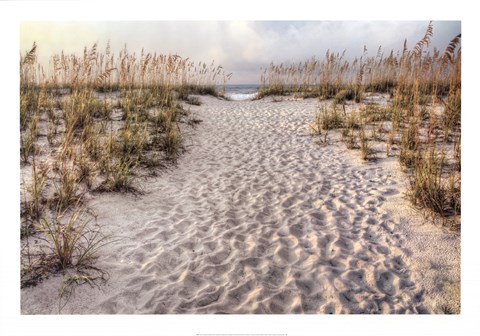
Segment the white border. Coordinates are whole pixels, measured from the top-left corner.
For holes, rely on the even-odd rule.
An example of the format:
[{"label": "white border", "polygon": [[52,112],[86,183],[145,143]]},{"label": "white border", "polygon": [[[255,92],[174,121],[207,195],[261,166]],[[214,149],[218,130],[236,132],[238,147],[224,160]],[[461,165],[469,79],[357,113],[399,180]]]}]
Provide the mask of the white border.
[{"label": "white border", "polygon": [[[278,333],[290,336],[303,335],[472,335],[479,331],[477,318],[480,282],[476,249],[479,223],[476,219],[474,202],[478,185],[475,174],[475,156],[478,152],[478,138],[475,138],[478,107],[473,106],[473,101],[478,95],[475,85],[478,80],[475,76],[478,66],[474,61],[478,52],[473,5],[460,6],[459,2],[435,1],[401,1],[394,3],[386,1],[330,1],[326,3],[315,1],[265,2],[246,0],[236,1],[189,1],[170,3],[151,1],[100,1],[0,2],[0,24],[3,45],[0,60],[1,124],[1,139],[5,153],[2,160],[3,193],[1,209],[8,214],[1,220],[3,239],[0,256],[1,260],[0,273],[0,335],[11,335],[195,335],[201,333]],[[18,241],[19,185],[18,156],[18,88],[19,22],[33,20],[200,20],[206,20],[270,20],[275,19],[304,20],[443,20],[462,20],[463,93],[462,152],[464,160],[463,167],[462,284],[462,314],[455,316],[328,316],[294,315],[266,316],[262,315],[234,316],[199,315],[131,316],[25,316],[20,314],[19,270]]]}]

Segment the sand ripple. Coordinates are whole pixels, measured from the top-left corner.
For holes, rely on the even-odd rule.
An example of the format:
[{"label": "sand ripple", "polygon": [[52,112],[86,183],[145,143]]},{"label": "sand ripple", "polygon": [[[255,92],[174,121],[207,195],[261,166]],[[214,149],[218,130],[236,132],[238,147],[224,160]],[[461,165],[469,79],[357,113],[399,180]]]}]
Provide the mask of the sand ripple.
[{"label": "sand ripple", "polygon": [[[410,251],[405,245],[405,237],[398,229],[400,222],[384,209],[384,201],[403,192],[398,179],[380,165],[358,164],[341,144],[319,147],[308,134],[308,125],[314,114],[316,102],[311,100],[279,103],[253,102],[229,102],[203,98],[208,103],[195,109],[203,122],[188,141],[188,152],[181,158],[177,167],[148,183],[147,194],[138,198],[122,195],[102,195],[92,204],[100,215],[99,222],[112,231],[127,238],[103,252],[98,264],[112,274],[109,284],[99,289],[82,288],[63,310],[67,313],[397,313],[433,313],[432,305],[427,304],[411,264]],[[23,291],[22,306],[25,312],[54,312],[56,305],[36,307],[31,303],[41,295],[41,287]]]}]

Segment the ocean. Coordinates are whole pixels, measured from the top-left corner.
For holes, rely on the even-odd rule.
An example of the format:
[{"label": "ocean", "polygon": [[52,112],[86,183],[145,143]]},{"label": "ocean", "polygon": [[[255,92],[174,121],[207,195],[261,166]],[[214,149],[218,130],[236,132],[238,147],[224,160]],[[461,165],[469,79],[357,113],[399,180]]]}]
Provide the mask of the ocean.
[{"label": "ocean", "polygon": [[[255,98],[258,93],[259,88],[259,84],[236,84],[234,85],[226,85],[226,90],[225,94],[229,99],[234,100],[249,100]],[[219,86],[219,91],[223,90],[223,86]]]}]

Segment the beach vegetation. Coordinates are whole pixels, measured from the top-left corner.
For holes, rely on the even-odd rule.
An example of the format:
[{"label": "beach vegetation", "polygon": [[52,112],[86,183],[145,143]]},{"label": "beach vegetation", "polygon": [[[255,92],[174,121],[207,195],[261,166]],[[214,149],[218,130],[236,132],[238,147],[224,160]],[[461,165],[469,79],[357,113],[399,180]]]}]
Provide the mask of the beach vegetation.
[{"label": "beach vegetation", "polygon": [[[99,230],[91,228],[90,210],[85,201],[97,192],[141,192],[140,178],[163,166],[163,162],[175,162],[184,147],[183,129],[199,120],[190,117],[184,104],[200,105],[199,95],[223,96],[216,88],[226,84],[231,76],[220,65],[195,62],[177,55],[165,55],[143,51],[139,54],[129,52],[126,47],[114,54],[108,43],[103,52],[96,43],[79,54],[60,53],[51,56],[49,66],[41,65],[37,59],[38,46],[35,42],[31,49],[20,57],[20,129],[21,197],[21,229],[22,245],[29,245],[22,255],[22,260],[29,260],[28,265],[44,264],[45,260],[55,258],[60,269],[88,264],[105,240]],[[51,253],[45,258],[31,249],[28,237],[32,235],[49,245]],[[26,266],[21,273],[29,278],[28,284],[35,284],[31,273]]]},{"label": "beach vegetation", "polygon": [[[460,213],[460,199],[461,141],[461,34],[454,36],[443,52],[435,48],[429,48],[433,33],[433,23],[430,22],[423,37],[410,49],[405,41],[402,50],[385,52],[381,46],[371,55],[365,46],[362,55],[351,61],[346,57],[346,52],[334,53],[328,50],[322,58],[314,57],[296,64],[270,64],[261,75],[261,95],[283,95],[292,94],[318,98],[323,103],[313,118],[313,133],[319,135],[321,129],[339,129],[344,143],[351,149],[359,148],[363,159],[378,157],[372,148],[375,142],[384,152],[386,157],[397,157],[405,172],[411,179],[408,187],[410,198],[414,204],[445,217],[454,217]],[[435,161],[432,152],[441,154],[444,159]]]}]

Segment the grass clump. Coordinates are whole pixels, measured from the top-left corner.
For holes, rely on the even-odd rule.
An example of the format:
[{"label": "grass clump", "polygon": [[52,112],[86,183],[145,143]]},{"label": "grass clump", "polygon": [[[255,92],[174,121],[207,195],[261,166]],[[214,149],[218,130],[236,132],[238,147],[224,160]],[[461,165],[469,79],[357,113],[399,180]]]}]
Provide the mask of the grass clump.
[{"label": "grass clump", "polygon": [[171,127],[166,133],[163,138],[162,145],[168,159],[171,160],[175,160],[178,155],[179,154],[182,147],[182,140],[180,132],[176,129],[177,128]]},{"label": "grass clump", "polygon": [[101,234],[99,230],[91,227],[89,225],[95,216],[89,211],[82,207],[77,207],[71,214],[67,215],[59,209],[49,216],[45,215],[36,226],[45,235],[47,242],[51,244],[54,255],[56,259],[56,264],[62,269],[74,266],[79,267],[87,264],[95,255],[99,248],[106,244],[107,238]]},{"label": "grass clump", "polygon": [[322,129],[327,130],[331,130],[341,128],[344,126],[345,116],[339,112],[335,106],[329,110],[324,104],[317,113],[316,119],[321,126]]},{"label": "grass clump", "polygon": [[368,161],[372,160],[376,157],[374,156],[375,152],[371,146],[371,143],[366,134],[365,127],[362,127],[359,132],[360,148],[361,153],[361,157],[364,161]]},{"label": "grass clump", "polygon": [[445,179],[443,175],[444,171],[443,164],[443,155],[440,159],[436,157],[435,153],[431,152],[427,157],[417,160],[413,173],[410,178],[410,186],[408,195],[412,203],[423,208],[430,209],[442,216],[451,216],[458,215],[461,213],[460,178],[453,175],[449,179]]},{"label": "grass clump", "polygon": [[104,182],[97,190],[102,191],[139,191],[135,186],[136,176],[134,175],[134,171],[138,164],[135,158],[127,158],[125,159],[115,159],[108,167],[106,180]]}]

